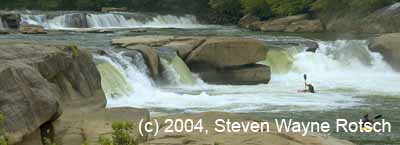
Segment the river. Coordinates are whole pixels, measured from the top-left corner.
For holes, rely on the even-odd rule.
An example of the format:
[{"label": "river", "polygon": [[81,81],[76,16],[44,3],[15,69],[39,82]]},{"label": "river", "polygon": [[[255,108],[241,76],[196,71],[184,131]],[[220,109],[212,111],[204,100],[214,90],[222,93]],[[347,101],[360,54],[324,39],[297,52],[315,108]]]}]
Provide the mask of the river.
[{"label": "river", "polygon": [[[400,144],[400,74],[393,71],[380,54],[368,51],[367,39],[373,35],[336,34],[332,33],[322,34],[300,34],[255,32],[231,26],[201,25],[194,16],[188,15],[181,16],[163,15],[144,15],[132,14],[89,14],[85,15],[89,28],[102,28],[114,29],[114,33],[105,34],[99,33],[86,33],[71,31],[81,29],[71,27],[71,14],[67,14],[51,17],[41,14],[28,14],[23,16],[21,23],[38,24],[49,30],[49,34],[39,35],[26,35],[20,34],[0,35],[0,39],[28,40],[40,42],[64,44],[76,44],[83,48],[94,49],[106,49],[110,56],[100,56],[95,53],[95,60],[110,64],[102,74],[104,78],[120,78],[113,84],[106,85],[118,88],[122,97],[113,98],[109,94],[107,107],[120,107],[125,106],[147,108],[155,115],[161,115],[191,113],[210,111],[222,111],[240,113],[251,115],[267,120],[287,118],[291,118],[301,121],[324,121],[333,122],[339,118],[357,121],[364,115],[368,113],[373,116],[382,114],[386,120],[392,123],[392,133],[375,134],[331,133],[335,137],[352,141],[359,144]],[[166,72],[171,78],[171,82],[160,84],[149,78],[146,74],[147,69],[142,59],[132,61],[124,57],[121,52],[114,51],[110,40],[115,37],[136,35],[219,36],[234,36],[258,39],[265,42],[267,46],[275,42],[302,42],[312,40],[318,43],[320,48],[314,53],[304,51],[306,46],[271,46],[270,55],[264,63],[270,65],[273,72],[271,83],[248,86],[214,85],[205,83],[194,74],[189,74],[196,81],[192,86],[177,81],[183,74],[176,71]],[[308,83],[312,83],[316,87],[317,94],[307,94],[297,93],[297,90],[304,88],[303,74],[308,74]],[[131,32],[128,28],[146,28],[147,32]],[[103,75],[113,75],[112,77]]]}]

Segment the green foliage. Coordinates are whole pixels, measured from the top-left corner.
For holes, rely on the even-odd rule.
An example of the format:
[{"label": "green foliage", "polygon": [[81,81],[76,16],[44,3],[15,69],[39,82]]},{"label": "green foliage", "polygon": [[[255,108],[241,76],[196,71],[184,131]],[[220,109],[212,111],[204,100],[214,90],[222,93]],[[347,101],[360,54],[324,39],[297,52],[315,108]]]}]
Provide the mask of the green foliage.
[{"label": "green foliage", "polygon": [[212,9],[216,12],[220,14],[225,14],[235,16],[235,15],[239,15],[241,14],[240,11],[241,5],[239,0],[209,0],[209,4]]},{"label": "green foliage", "polygon": [[128,122],[114,122],[112,125],[113,132],[112,133],[112,140],[109,139],[104,137],[100,137],[99,140],[100,145],[138,145],[138,143],[134,136],[132,136],[133,130],[133,124]]},{"label": "green foliage", "polygon": [[85,141],[81,144],[84,145],[90,145],[91,144],[89,140],[85,139]]},{"label": "green foliage", "polygon": [[313,0],[241,0],[242,7],[244,12],[247,14],[252,14],[259,17],[263,18],[267,18],[271,16],[278,17],[282,17],[287,16],[294,15],[307,12]]},{"label": "green foliage", "polygon": [[340,14],[350,13],[357,14],[363,14],[372,12],[378,9],[391,4],[396,1],[392,0],[316,0],[311,6],[311,10],[318,11],[324,13],[334,13],[341,12]]},{"label": "green foliage", "polygon": [[272,13],[276,16],[287,16],[294,15],[306,12],[309,8],[309,7],[312,2],[312,0],[267,0],[268,3],[271,7]]},{"label": "green foliage", "polygon": [[72,53],[72,57],[75,59],[78,55],[79,51],[79,48],[75,45],[69,45],[68,47]]},{"label": "green foliage", "polygon": [[0,111],[0,145],[5,145],[9,144],[7,142],[6,133],[4,129],[3,122],[4,124],[4,117],[2,113]]},{"label": "green foliage", "polygon": [[54,143],[51,139],[47,138],[44,138],[43,143],[43,145],[56,145],[56,143]]},{"label": "green foliage", "polygon": [[272,14],[271,9],[269,5],[266,0],[241,0],[241,4],[243,9],[243,12],[247,14],[251,14],[255,16],[257,16],[261,18],[267,18],[271,16]]}]

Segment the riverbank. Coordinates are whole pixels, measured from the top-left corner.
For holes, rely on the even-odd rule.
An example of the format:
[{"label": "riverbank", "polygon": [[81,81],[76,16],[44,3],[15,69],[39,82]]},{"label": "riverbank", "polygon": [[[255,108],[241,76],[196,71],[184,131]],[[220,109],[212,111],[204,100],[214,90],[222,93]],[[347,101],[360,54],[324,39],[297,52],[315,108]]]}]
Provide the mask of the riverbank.
[{"label": "riverbank", "polygon": [[262,20],[258,16],[248,15],[242,17],[238,24],[241,27],[257,31],[270,32],[298,32],[302,33],[325,32],[357,33],[369,33],[376,34],[389,33],[393,33],[400,32],[397,21],[392,21],[400,16],[399,10],[400,3],[397,3],[378,9],[373,12],[361,15],[362,14],[354,14],[350,13],[346,14],[332,14],[318,13],[311,14],[309,13],[286,17],[267,20]]}]

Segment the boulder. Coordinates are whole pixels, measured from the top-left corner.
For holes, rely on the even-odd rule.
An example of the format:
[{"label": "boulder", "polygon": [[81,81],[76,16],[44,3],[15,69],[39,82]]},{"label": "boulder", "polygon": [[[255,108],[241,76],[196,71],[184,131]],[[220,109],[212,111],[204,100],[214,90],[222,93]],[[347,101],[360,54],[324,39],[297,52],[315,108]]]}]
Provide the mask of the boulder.
[{"label": "boulder", "polygon": [[24,34],[44,34],[48,33],[44,30],[44,27],[36,25],[30,25],[26,24],[28,25],[22,25],[19,27],[19,31]]},{"label": "boulder", "polygon": [[205,37],[178,37],[173,40],[173,41],[168,43],[165,45],[163,46],[169,47],[177,51],[179,56],[184,59],[190,54],[193,50],[194,49],[201,45],[205,40]]},{"label": "boulder", "polygon": [[51,124],[54,134],[53,140],[54,138],[56,145],[81,145],[86,140],[92,143],[97,143],[99,136],[110,137],[112,132],[112,123],[118,121],[124,121],[133,123],[134,126],[133,131],[133,135],[136,136],[139,141],[143,141],[147,139],[147,134],[144,134],[144,136],[139,136],[139,123],[142,119],[144,122],[148,122],[150,117],[150,113],[146,109],[126,108],[99,109],[91,108],[80,106],[79,107],[67,109],[62,116]]},{"label": "boulder", "polygon": [[145,36],[140,36],[126,37],[116,38],[112,39],[112,44],[114,45],[118,45],[124,47],[132,46],[133,45],[142,44],[154,47],[161,46],[171,41],[174,37],[175,36],[165,36],[147,35],[143,35]]},{"label": "boulder", "polygon": [[192,51],[185,61],[191,68],[197,69],[195,67],[200,65],[202,66],[207,65],[213,67],[219,68],[228,67],[238,66],[255,63],[261,61],[265,60],[267,50],[263,42],[253,39],[242,38],[236,37],[210,37],[200,46]]},{"label": "boulder", "polygon": [[60,116],[64,107],[72,103],[76,102],[80,103],[87,102],[94,106],[105,106],[105,97],[100,85],[100,76],[92,60],[90,52],[70,46],[54,45],[46,45],[29,42],[6,40],[0,42],[0,92],[1,96],[0,111],[4,113],[5,119],[5,128],[8,132],[10,144],[14,144],[20,142],[25,138],[29,136],[40,128],[47,122],[53,121]]},{"label": "boulder", "polygon": [[25,136],[28,136],[38,130],[40,126],[46,122],[53,120],[62,112],[58,100],[61,97],[56,86],[48,81],[34,68],[22,62],[16,61],[0,60],[0,93],[1,97],[0,110],[4,115],[5,119],[4,122],[4,126],[8,134],[9,144],[14,144],[22,141]]},{"label": "boulder", "polygon": [[374,52],[378,52],[383,55],[384,58],[395,70],[400,71],[400,33],[393,33],[391,34],[387,34],[377,37],[370,39],[369,44],[369,49]]},{"label": "boulder", "polygon": [[159,70],[161,66],[160,63],[160,59],[158,55],[156,50],[155,49],[150,47],[146,45],[135,45],[133,46],[129,46],[128,49],[135,50],[139,51],[143,56],[143,57],[145,60],[149,70],[149,74],[152,78],[156,79],[158,78],[160,74],[160,70]]},{"label": "boulder", "polygon": [[249,24],[248,28],[255,30],[258,30],[268,32],[320,32],[325,30],[321,21],[317,19],[315,20],[309,20],[307,15],[303,14],[302,15],[298,15],[281,18],[265,21],[256,21]]},{"label": "boulder", "polygon": [[323,25],[320,20],[304,20],[300,21],[294,22],[287,26],[285,30],[285,32],[322,32],[324,30]]},{"label": "boulder", "polygon": [[275,19],[273,20],[263,21],[262,24],[259,25],[259,30],[267,32],[284,32],[288,26],[294,22],[296,22],[306,20],[307,16],[308,15],[303,14],[302,15],[298,15],[281,18]]},{"label": "boulder", "polygon": [[247,15],[246,15],[239,20],[239,26],[243,28],[250,28],[250,26],[251,24],[260,20],[261,19],[257,17],[249,14]]},{"label": "boulder", "polygon": [[202,79],[203,80],[208,83],[215,84],[219,84],[240,85],[246,85],[265,84],[269,83],[269,82],[271,78],[271,71],[269,67],[264,65],[254,64],[250,64],[252,65],[247,65],[238,67],[226,68],[221,68],[214,70],[204,70],[201,72],[199,74]]},{"label": "boulder", "polygon": [[299,133],[281,133],[277,131],[276,125],[272,121],[268,121],[270,125],[270,132],[256,132],[246,131],[248,132],[241,131],[236,133],[232,132],[219,133],[215,131],[215,128],[222,128],[215,124],[215,120],[222,119],[227,122],[228,118],[231,122],[238,122],[246,124],[251,124],[256,122],[260,122],[259,119],[249,116],[218,112],[208,112],[204,113],[187,115],[177,115],[157,118],[159,122],[164,122],[165,119],[180,119],[184,120],[189,119],[195,121],[202,120],[204,128],[204,130],[208,130],[207,134],[203,132],[195,131],[191,133],[179,133],[175,132],[171,133],[165,132],[167,125],[162,124],[158,135],[154,137],[152,135],[146,144],[154,144],[183,145],[181,144],[190,145],[214,145],[218,144],[227,145],[298,145],[354,145],[353,143],[344,140],[340,140],[324,134],[310,134],[304,137]]}]

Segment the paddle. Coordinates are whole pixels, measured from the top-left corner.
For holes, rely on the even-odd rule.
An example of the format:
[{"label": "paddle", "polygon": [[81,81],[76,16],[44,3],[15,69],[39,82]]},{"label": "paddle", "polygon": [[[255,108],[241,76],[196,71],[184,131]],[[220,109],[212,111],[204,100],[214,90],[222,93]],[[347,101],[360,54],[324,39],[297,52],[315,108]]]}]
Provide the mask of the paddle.
[{"label": "paddle", "polygon": [[303,78],[304,76],[305,86],[305,90],[307,90],[307,75],[305,73],[304,75]]},{"label": "paddle", "polygon": [[383,117],[383,115],[378,115],[374,117],[374,120],[379,119]]}]

